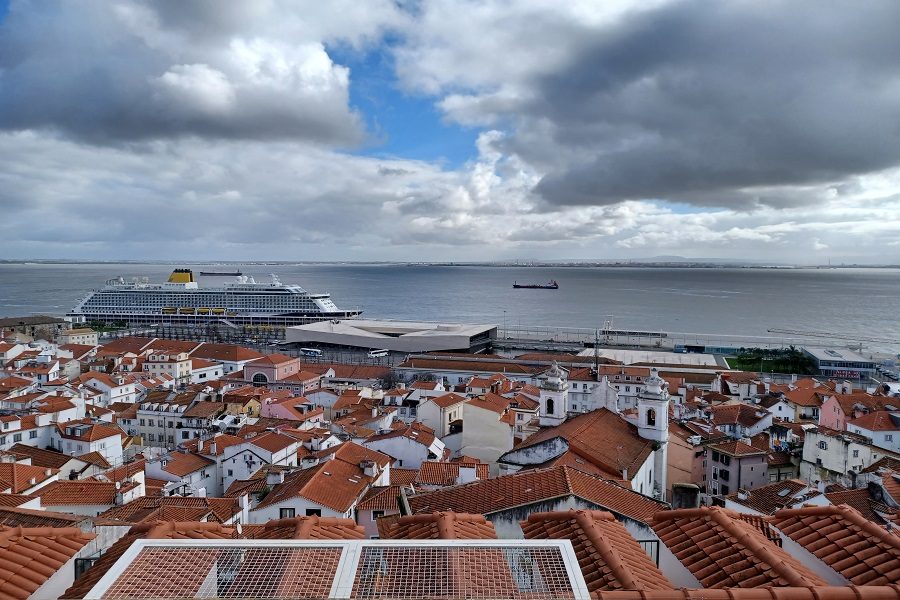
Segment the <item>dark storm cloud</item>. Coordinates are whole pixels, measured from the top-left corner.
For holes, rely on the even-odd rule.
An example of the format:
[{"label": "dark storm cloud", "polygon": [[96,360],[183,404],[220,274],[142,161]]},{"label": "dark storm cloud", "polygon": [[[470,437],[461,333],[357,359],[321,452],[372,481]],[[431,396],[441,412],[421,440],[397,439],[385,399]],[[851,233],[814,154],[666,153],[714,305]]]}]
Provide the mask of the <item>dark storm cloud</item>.
[{"label": "dark storm cloud", "polygon": [[[535,189],[552,205],[604,205],[628,199],[670,199],[706,205],[727,205],[738,209],[755,204],[781,205],[813,201],[811,195],[753,191],[757,188],[822,184],[900,164],[900,39],[900,3],[892,0],[865,2],[717,2],[697,0],[677,3],[627,19],[605,30],[573,33],[573,47],[581,48],[565,68],[536,80],[533,96],[518,115],[518,134],[507,141],[508,149],[543,167],[547,174]],[[549,135],[550,145],[533,144],[538,135]]]},{"label": "dark storm cloud", "polygon": [[332,64],[320,43],[314,42],[230,38],[241,21],[258,11],[217,3],[219,10],[212,10],[209,3],[177,3],[185,13],[185,27],[171,28],[171,3],[162,3],[155,12],[142,3],[64,2],[16,2],[0,28],[0,130],[45,129],[95,143],[113,143],[190,135],[222,139],[299,140],[351,146],[363,137],[362,119],[348,106],[347,73],[340,67]]}]

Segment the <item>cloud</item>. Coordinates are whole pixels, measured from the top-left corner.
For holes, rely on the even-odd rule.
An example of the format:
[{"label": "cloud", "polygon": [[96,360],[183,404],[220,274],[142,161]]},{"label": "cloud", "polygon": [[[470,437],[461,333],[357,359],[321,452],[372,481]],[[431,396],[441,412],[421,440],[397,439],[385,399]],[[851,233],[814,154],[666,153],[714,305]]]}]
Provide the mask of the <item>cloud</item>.
[{"label": "cloud", "polygon": [[40,129],[59,132],[92,143],[121,143],[188,136],[215,138],[300,141],[350,147],[366,137],[362,118],[349,104],[349,70],[333,62],[325,48],[325,41],[361,45],[403,16],[389,0],[375,0],[362,10],[341,12],[343,3],[329,3],[327,8],[311,8],[289,2],[144,2],[140,0],[122,0],[117,3],[15,2],[0,29],[0,130]]},{"label": "cloud", "polygon": [[[0,32],[0,257],[211,259],[482,260],[522,257],[563,258],[630,258],[662,254],[804,262],[819,262],[823,252],[840,261],[900,262],[900,134],[895,122],[900,86],[894,67],[898,59],[897,4],[875,0],[863,11],[850,4],[708,2],[699,0],[582,2],[447,0],[298,3],[279,0],[252,2],[117,0],[114,4],[17,1]],[[478,133],[472,159],[457,169],[408,157],[370,157],[351,149],[367,136],[363,116],[349,103],[355,74],[332,58],[335,45],[379,54],[380,64],[395,64],[400,91],[430,98],[450,126],[473,127]],[[418,128],[424,116],[410,113],[409,128]]]},{"label": "cloud", "polygon": [[516,155],[544,174],[536,191],[551,205],[608,205],[631,199],[665,199],[705,206],[726,206],[738,209],[817,203],[822,199],[797,189],[841,182],[850,176],[882,170],[900,164],[900,132],[895,125],[900,85],[895,65],[900,61],[900,42],[893,25],[900,21],[900,4],[889,0],[869,2],[863,12],[854,2],[831,3],[826,10],[813,1],[741,2],[679,1],[640,6],[614,3],[608,14],[585,19],[581,4],[561,8],[558,3],[526,2],[509,11],[507,3],[487,1],[457,12],[447,0],[424,1],[423,15],[398,55],[398,71],[408,86],[440,96],[438,104],[448,118],[467,125],[510,125],[505,152]]}]

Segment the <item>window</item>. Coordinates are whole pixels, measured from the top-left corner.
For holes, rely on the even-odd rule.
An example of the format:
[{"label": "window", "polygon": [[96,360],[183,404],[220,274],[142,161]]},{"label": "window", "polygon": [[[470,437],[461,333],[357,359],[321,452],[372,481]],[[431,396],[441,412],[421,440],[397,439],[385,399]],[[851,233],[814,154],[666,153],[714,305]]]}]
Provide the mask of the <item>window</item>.
[{"label": "window", "polygon": [[853,458],[858,458],[859,456],[859,450],[853,450],[852,453]]},{"label": "window", "polygon": [[718,451],[713,451],[712,454],[712,461],[715,462],[719,462],[720,460],[720,455]]},{"label": "window", "polygon": [[140,420],[139,418],[139,425],[141,426],[145,426],[145,419],[141,418]]},{"label": "window", "polygon": [[885,434],[884,438],[886,442],[887,441],[892,441],[893,439],[893,438],[892,434]]},{"label": "window", "polygon": [[374,521],[384,516],[384,511],[373,511],[372,514],[372,520]]},{"label": "window", "polygon": [[730,472],[727,470],[722,470],[719,472],[719,476],[722,481],[728,481],[730,476]]},{"label": "window", "polygon": [[228,477],[233,477],[233,470],[229,469],[227,472]]},{"label": "window", "polygon": [[723,454],[721,458],[721,462],[726,466],[729,466],[730,464],[731,457]]},{"label": "window", "polygon": [[150,442],[151,440],[151,442],[155,441],[155,435],[152,433],[151,432],[148,436]]},{"label": "window", "polygon": [[189,432],[185,431],[182,431],[181,434],[181,439],[184,440],[185,440],[189,438]]},{"label": "window", "polygon": [[21,442],[22,440],[22,434],[20,433],[15,433],[13,436],[13,442]]},{"label": "window", "polygon": [[630,392],[631,391],[631,387],[629,386],[625,386],[625,390],[626,392]]},{"label": "window", "polygon": [[713,480],[718,480],[719,476],[719,472],[718,467],[713,467],[712,476]]},{"label": "window", "polygon": [[291,518],[295,518],[295,508],[281,508],[279,514],[281,519]]},{"label": "window", "polygon": [[31,430],[29,433],[29,438],[32,439],[33,439],[37,438],[38,434],[39,433],[35,430]]},{"label": "window", "polygon": [[723,484],[721,487],[721,493],[722,495],[726,495],[729,494],[730,490],[729,486]]},{"label": "window", "polygon": [[306,509],[306,516],[316,516],[320,517],[321,515],[321,509]]},{"label": "window", "polygon": [[574,404],[571,407],[572,412],[577,410],[577,406],[578,405]]},{"label": "window", "polygon": [[818,447],[823,450],[827,450],[828,449],[827,442],[823,440],[818,443]]},{"label": "window", "polygon": [[656,426],[656,412],[654,408],[649,408],[646,413],[646,420],[648,426]]},{"label": "window", "polygon": [[546,410],[547,414],[554,414],[555,412],[554,400],[552,398],[548,398],[546,402]]}]

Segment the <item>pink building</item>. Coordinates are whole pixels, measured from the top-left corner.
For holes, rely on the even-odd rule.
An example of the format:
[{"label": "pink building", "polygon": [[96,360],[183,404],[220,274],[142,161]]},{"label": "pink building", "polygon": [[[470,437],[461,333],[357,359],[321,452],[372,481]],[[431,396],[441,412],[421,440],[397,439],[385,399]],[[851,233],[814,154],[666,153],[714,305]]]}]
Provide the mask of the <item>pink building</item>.
[{"label": "pink building", "polygon": [[245,365],[244,370],[245,379],[256,384],[264,384],[279,381],[287,378],[299,372],[301,363],[299,358],[287,356],[282,354],[271,354],[253,361]]},{"label": "pink building", "polygon": [[883,396],[877,396],[862,392],[846,394],[834,393],[826,395],[820,411],[818,425],[839,431],[846,431],[848,422],[874,411],[887,409],[892,404],[900,405],[900,401]]}]

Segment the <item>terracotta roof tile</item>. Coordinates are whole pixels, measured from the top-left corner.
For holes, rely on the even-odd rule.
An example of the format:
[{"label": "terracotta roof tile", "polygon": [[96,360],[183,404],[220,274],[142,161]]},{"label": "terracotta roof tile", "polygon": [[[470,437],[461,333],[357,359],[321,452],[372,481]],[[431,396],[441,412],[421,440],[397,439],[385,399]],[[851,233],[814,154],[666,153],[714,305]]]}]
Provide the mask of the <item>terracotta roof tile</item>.
[{"label": "terracotta roof tile", "polygon": [[[467,465],[457,462],[440,462],[426,461],[421,464],[417,475],[415,479],[415,483],[424,485],[449,486],[456,484],[458,479],[461,466],[474,466],[476,469],[476,475],[478,479],[488,479],[490,476],[490,468],[488,464],[484,463],[472,465]],[[392,468],[392,481],[394,472]]]},{"label": "terracotta roof tile", "polygon": [[[37,484],[56,477],[60,471],[56,469],[29,465],[25,465],[20,463],[0,463],[0,491],[10,490],[11,493],[21,493]],[[36,483],[31,483],[33,478]]]},{"label": "terracotta roof tile", "polygon": [[206,467],[216,464],[215,462],[205,457],[194,453],[172,452],[166,460],[166,464],[161,468],[167,472],[177,476],[182,477]]},{"label": "terracotta roof tile", "polygon": [[[821,494],[817,490],[801,480],[792,479],[768,484],[751,490],[738,492],[728,495],[727,499],[745,506],[765,515],[771,515],[780,509],[792,507]],[[747,493],[747,498],[741,498],[739,494]]]},{"label": "terracotta roof tile", "polygon": [[853,425],[871,431],[900,431],[900,414],[892,413],[885,411],[875,411],[857,418],[849,421],[848,425]]},{"label": "terracotta roof tile", "polygon": [[89,542],[95,538],[94,534],[86,533],[75,527],[57,528],[44,527],[36,528],[11,528],[0,525],[0,589],[4,598],[19,600],[25,600],[30,597],[85,546]]},{"label": "terracotta roof tile", "polygon": [[115,505],[118,490],[115,482],[105,482],[87,479],[85,480],[62,480],[56,481],[38,490],[35,495],[40,496],[42,506],[68,505]]},{"label": "terracotta roof tile", "polygon": [[391,485],[409,485],[414,483],[419,475],[420,469],[416,469],[399,467],[392,467],[390,473]]},{"label": "terracotta roof tile", "polygon": [[134,525],[127,534],[114,543],[61,597],[65,599],[83,599],[135,541],[142,539],[229,539],[235,536],[235,529],[216,523],[188,522],[184,523],[156,521]]},{"label": "terracotta roof tile", "polygon": [[268,521],[260,531],[254,532],[250,537],[257,539],[298,539],[321,540],[347,540],[366,539],[364,528],[356,524],[352,519],[342,518],[311,516],[300,517]]},{"label": "terracotta roof tile", "polygon": [[727,405],[711,407],[707,409],[711,414],[713,423],[717,426],[728,424],[739,424],[746,427],[750,427],[757,424],[761,419],[770,414],[767,410],[745,404]]},{"label": "terracotta roof tile", "polygon": [[493,524],[487,521],[483,515],[448,512],[436,512],[402,517],[395,521],[381,533],[381,537],[388,539],[406,539],[410,540],[427,539],[460,540],[497,539]]},{"label": "terracotta roof tile", "polygon": [[293,472],[286,477],[284,482],[275,486],[253,511],[297,497],[301,497],[341,513],[350,509],[362,495],[369,485],[372,478],[366,476],[359,465],[336,459],[332,459],[309,468]]},{"label": "terracotta roof tile", "polygon": [[[371,487],[362,498],[357,506],[357,510],[390,512],[399,512],[398,497],[404,487],[411,495],[412,487],[408,484],[393,484],[388,486]],[[392,470],[392,480],[393,478],[393,468]]]},{"label": "terracotta roof tile", "polygon": [[824,581],[796,559],[766,537],[752,524],[742,519],[740,514],[718,507],[657,512],[654,517],[653,527],[660,539],[676,557],[698,580],[706,588],[743,588],[777,586],[806,586],[825,585]]},{"label": "terracotta roof tile", "polygon": [[768,451],[759,449],[738,440],[731,440],[710,445],[709,448],[729,455],[735,457],[758,455],[765,455]]},{"label": "terracotta roof tile", "polygon": [[561,425],[544,429],[536,433],[514,448],[511,452],[516,452],[558,438],[565,440],[571,449],[579,455],[612,476],[622,478],[622,472],[626,469],[630,478],[634,476],[653,451],[651,442],[640,437],[635,426],[621,418],[621,416],[604,408],[570,418]]},{"label": "terracotta roof tile", "polygon": [[600,511],[571,510],[566,512],[534,513],[521,523],[525,539],[567,539],[571,541],[590,593],[602,590],[631,589],[636,590],[666,590],[674,587],[627,530],[611,513]]},{"label": "terracotta roof tile", "polygon": [[448,393],[443,395],[428,399],[428,401],[432,402],[441,408],[446,408],[466,401],[466,398],[460,395],[453,393]]},{"label": "terracotta roof tile", "polygon": [[26,509],[19,506],[0,507],[0,525],[15,527],[70,527],[83,526],[90,522],[88,517],[61,512],[51,511],[43,509]]},{"label": "terracotta roof tile", "polygon": [[253,437],[246,441],[251,444],[269,452],[274,453],[281,451],[293,445],[298,443],[297,440],[289,436],[273,432],[269,432]]},{"label": "terracotta roof tile", "polygon": [[116,522],[133,524],[163,520],[170,521],[195,521],[204,520],[222,522],[229,520],[241,511],[240,503],[237,499],[229,498],[177,497],[179,496],[156,497],[145,496],[136,499],[122,506],[114,507],[97,516],[107,522]]},{"label": "terracotta roof tile", "polygon": [[845,505],[851,507],[871,522],[882,525],[889,521],[893,522],[900,515],[900,511],[877,501],[872,498],[867,487],[858,489],[842,489],[826,490],[824,495],[832,505]]},{"label": "terracotta roof tile", "polygon": [[7,493],[0,493],[0,507],[16,507],[21,505],[34,499],[34,497],[30,495]]},{"label": "terracotta roof tile", "polygon": [[20,457],[27,457],[31,459],[31,464],[36,467],[47,467],[59,469],[73,458],[60,452],[26,445],[19,443],[15,443],[8,451]]},{"label": "terracotta roof tile", "polygon": [[779,530],[812,553],[855,585],[879,585],[896,584],[900,579],[900,536],[890,533],[863,517],[859,512],[848,506],[821,506],[779,511],[769,519]]},{"label": "terracotta roof tile", "polygon": [[639,494],[607,479],[564,466],[547,469],[529,470],[489,479],[441,489],[416,495],[410,498],[410,505],[414,512],[451,511],[478,514],[489,514],[550,499],[576,496],[599,507],[636,520],[648,522],[654,513],[664,509],[666,505]]}]

